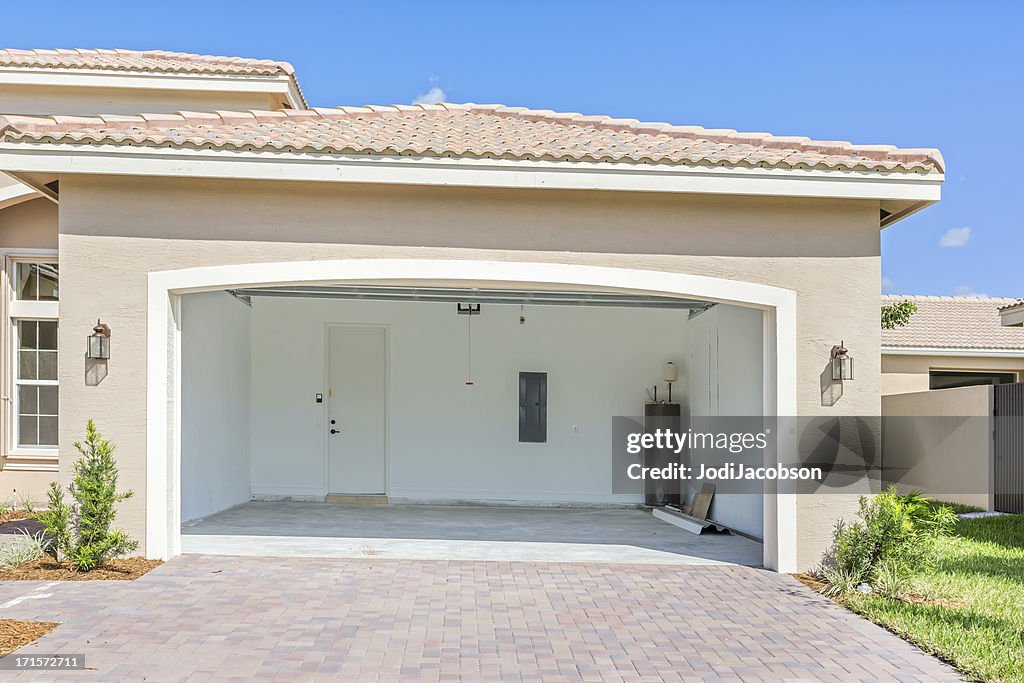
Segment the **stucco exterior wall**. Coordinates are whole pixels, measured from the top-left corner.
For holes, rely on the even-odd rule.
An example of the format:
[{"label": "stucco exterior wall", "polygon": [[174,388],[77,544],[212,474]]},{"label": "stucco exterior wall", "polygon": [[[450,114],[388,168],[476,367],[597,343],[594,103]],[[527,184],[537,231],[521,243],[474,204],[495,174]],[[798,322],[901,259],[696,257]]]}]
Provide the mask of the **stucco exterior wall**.
[{"label": "stucco exterior wall", "polygon": [[930,369],[943,370],[978,370],[998,372],[1017,372],[1019,380],[1024,378],[1024,353],[1019,357],[984,357],[883,354],[882,363],[881,389],[883,396],[928,391],[930,387],[929,374]]},{"label": "stucco exterior wall", "polygon": [[46,198],[38,198],[0,209],[0,249],[58,249],[58,206]]},{"label": "stucco exterior wall", "polygon": [[[62,177],[60,226],[62,358],[61,375],[61,469],[65,476],[74,457],[71,445],[88,417],[94,418],[106,434],[118,442],[123,484],[138,494],[123,506],[121,523],[139,538],[144,533],[146,421],[146,307],[147,272],[205,265],[346,258],[436,258],[551,262],[681,272],[781,286],[798,292],[798,409],[801,415],[878,415],[880,411],[880,333],[877,322],[880,257],[877,202],[852,200],[771,199],[543,190],[499,190],[124,178]],[[855,495],[846,500],[834,495],[823,501],[798,500],[799,565],[809,567],[819,559],[836,515],[854,509]],[[99,316],[113,328],[110,374],[100,386],[87,387],[82,380],[81,343]],[[843,339],[858,363],[857,381],[847,383],[840,403],[824,406],[820,380],[831,346]]]}]

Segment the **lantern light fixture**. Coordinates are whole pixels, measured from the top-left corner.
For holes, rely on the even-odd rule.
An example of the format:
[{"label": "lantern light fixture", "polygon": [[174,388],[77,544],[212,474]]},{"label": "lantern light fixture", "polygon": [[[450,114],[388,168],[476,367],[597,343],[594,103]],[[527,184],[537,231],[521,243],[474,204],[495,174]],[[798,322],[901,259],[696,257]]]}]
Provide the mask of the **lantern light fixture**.
[{"label": "lantern light fixture", "polygon": [[833,381],[854,380],[854,359],[849,354],[842,340],[840,345],[833,346],[830,354],[832,370],[832,377]]},{"label": "lantern light fixture", "polygon": [[108,360],[110,357],[110,340],[111,332],[109,326],[103,323],[98,318],[96,326],[93,329],[93,334],[87,338],[87,358],[94,360]]}]

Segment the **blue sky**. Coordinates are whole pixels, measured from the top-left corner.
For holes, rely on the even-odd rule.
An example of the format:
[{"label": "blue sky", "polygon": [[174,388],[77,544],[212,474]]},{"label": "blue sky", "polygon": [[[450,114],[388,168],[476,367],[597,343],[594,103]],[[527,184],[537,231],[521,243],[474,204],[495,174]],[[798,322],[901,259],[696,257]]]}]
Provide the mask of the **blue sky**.
[{"label": "blue sky", "polygon": [[43,22],[34,3],[14,3],[4,9],[0,40],[4,47],[96,47],[151,48],[283,59],[294,63],[309,101],[315,105],[408,103],[438,87],[450,101],[499,103],[694,125],[940,149],[948,164],[942,202],[882,232],[883,272],[890,290],[898,293],[1024,295],[1021,261],[1024,244],[1015,158],[1024,126],[1024,8],[1018,3],[871,2],[841,3],[528,2],[345,2],[201,2],[145,3],[108,1],[77,10],[81,3],[50,2]]}]

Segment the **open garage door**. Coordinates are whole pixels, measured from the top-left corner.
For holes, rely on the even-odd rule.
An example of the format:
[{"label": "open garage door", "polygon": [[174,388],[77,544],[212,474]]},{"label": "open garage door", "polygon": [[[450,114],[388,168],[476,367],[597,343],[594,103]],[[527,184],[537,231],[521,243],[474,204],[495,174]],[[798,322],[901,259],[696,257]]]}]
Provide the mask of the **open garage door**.
[{"label": "open garage door", "polygon": [[[519,288],[326,285],[249,288],[185,295],[182,299],[182,522],[200,519],[249,500],[363,503],[486,504],[606,508],[642,505],[643,495],[615,493],[612,484],[612,417],[643,415],[644,403],[667,400],[661,371],[668,361],[681,368],[672,396],[684,415],[762,415],[762,310],[691,299],[590,290],[548,290]],[[763,535],[763,501],[750,495],[715,498],[711,517],[757,539]]]}]

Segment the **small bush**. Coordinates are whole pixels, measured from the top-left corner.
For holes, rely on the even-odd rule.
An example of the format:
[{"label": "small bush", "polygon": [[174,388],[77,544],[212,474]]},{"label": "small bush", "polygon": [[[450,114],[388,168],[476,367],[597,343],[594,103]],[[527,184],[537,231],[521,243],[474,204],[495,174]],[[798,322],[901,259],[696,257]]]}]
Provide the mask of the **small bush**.
[{"label": "small bush", "polygon": [[13,569],[27,563],[40,559],[45,553],[46,540],[42,531],[32,536],[26,530],[21,530],[19,538],[0,547],[0,570]]},{"label": "small bush", "polygon": [[124,555],[135,549],[138,544],[121,530],[110,530],[116,515],[116,504],[133,496],[133,491],[117,493],[118,472],[113,457],[115,447],[101,436],[91,420],[86,424],[86,441],[74,444],[80,455],[74,466],[74,478],[67,490],[74,502],[70,505],[65,502],[64,492],[56,483],[52,483],[48,498],[48,510],[38,515],[52,541],[48,551],[59,562],[69,561],[76,571],[89,571],[104,563],[108,559]]},{"label": "small bush", "polygon": [[932,506],[931,501],[916,492],[900,496],[893,486],[885,491],[870,498],[861,497],[858,515],[859,521],[849,524],[838,522],[833,533],[833,542],[818,572],[827,585],[824,593],[835,596],[849,594],[860,584],[867,583],[877,592],[891,598],[903,593],[912,575],[934,562],[936,539],[951,533],[958,519],[948,506]]}]

